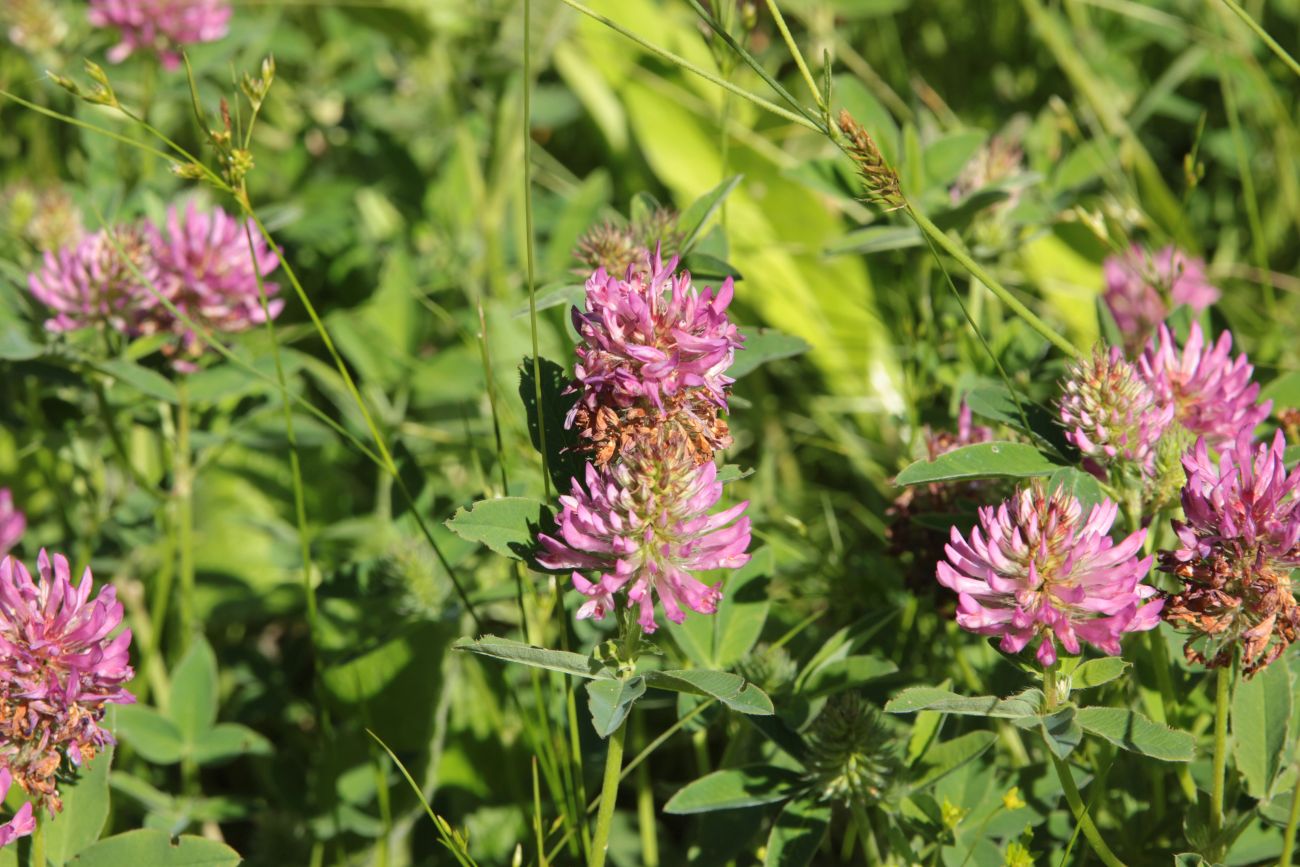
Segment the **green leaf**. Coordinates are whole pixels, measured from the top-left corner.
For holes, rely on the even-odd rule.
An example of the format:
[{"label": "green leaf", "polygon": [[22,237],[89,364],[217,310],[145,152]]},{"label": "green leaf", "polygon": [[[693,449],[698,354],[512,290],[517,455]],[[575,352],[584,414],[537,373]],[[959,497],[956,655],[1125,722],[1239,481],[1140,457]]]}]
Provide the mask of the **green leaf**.
[{"label": "green leaf", "polygon": [[1231,723],[1233,739],[1233,751],[1237,769],[1242,775],[1247,793],[1256,800],[1266,800],[1271,796],[1273,783],[1282,767],[1285,749],[1288,743],[1287,728],[1292,708],[1292,692],[1287,665],[1269,665],[1250,679],[1237,679],[1231,705]]},{"label": "green leaf", "polygon": [[460,639],[453,645],[455,649],[503,660],[587,678],[614,678],[612,674],[590,657],[571,652],[546,649],[507,639],[489,636],[479,639]]},{"label": "green leaf", "polygon": [[766,328],[752,328],[743,330],[745,338],[743,348],[736,352],[734,362],[727,371],[727,375],[737,379],[751,372],[768,361],[795,356],[808,352],[812,347],[802,338]]},{"label": "green leaf", "polygon": [[[540,287],[537,292],[535,303],[538,311],[560,306],[568,307],[582,305],[585,300],[586,291],[584,283],[560,283]],[[523,305],[515,310],[513,315],[516,319],[530,316],[530,309],[528,305]]]},{"label": "green leaf", "polygon": [[1291,371],[1277,377],[1261,390],[1259,397],[1260,401],[1266,400],[1272,400],[1278,409],[1300,407],[1300,371]]},{"label": "green leaf", "polygon": [[103,830],[108,818],[110,803],[109,776],[113,752],[110,747],[81,768],[75,781],[60,783],[59,787],[63,802],[63,811],[46,821],[46,854],[50,862],[58,867],[65,864],[75,855],[96,842]]},{"label": "green leaf", "polygon": [[162,830],[143,829],[127,832],[104,839],[84,850],[67,863],[79,867],[235,867],[243,861],[240,855],[224,843],[191,835],[183,835],[175,840]]},{"label": "green leaf", "polygon": [[966,446],[940,456],[933,461],[920,460],[905,469],[896,477],[896,484],[902,486],[957,480],[1002,477],[1020,478],[1048,476],[1060,469],[1060,465],[1051,462],[1032,446],[1011,442],[993,442]]},{"label": "green leaf", "polygon": [[1055,414],[1046,407],[1019,394],[1013,395],[1005,384],[994,384],[973,389],[965,394],[965,400],[974,415],[1005,425],[1025,435],[1056,454],[1070,458],[1077,455],[1077,448],[1067,441]]},{"label": "green leaf", "polygon": [[678,229],[683,239],[678,252],[684,255],[689,252],[697,240],[709,218],[718,210],[725,199],[741,181],[742,176],[738,174],[726,179],[693,202],[683,210],[678,220]]},{"label": "green leaf", "polygon": [[1078,724],[1086,731],[1104,738],[1114,744],[1128,750],[1161,760],[1182,762],[1191,760],[1194,755],[1194,738],[1190,734],[1161,725],[1136,712],[1120,708],[1086,707],[1078,710],[1076,717]]},{"label": "green leaf", "polygon": [[761,636],[769,612],[770,602],[767,592],[768,579],[775,570],[775,558],[771,547],[764,546],[753,552],[748,563],[731,573],[726,580],[723,596],[713,620],[714,651],[715,663],[719,668],[730,668],[747,654],[755,645]]},{"label": "green leaf", "polygon": [[753,765],[713,772],[688,784],[671,797],[662,809],[669,814],[689,814],[754,806],[777,802],[789,798],[802,783],[802,777],[797,771],[770,765]]},{"label": "green leaf", "polygon": [[178,763],[184,755],[185,745],[180,731],[176,724],[153,708],[138,704],[117,706],[114,710],[116,729],[119,739],[138,753],[149,762],[166,765]]},{"label": "green leaf", "polygon": [[525,560],[535,541],[545,508],[540,501],[522,497],[505,497],[475,502],[469,509],[461,508],[444,524],[455,534],[466,540],[483,544],[498,554],[516,559]]},{"label": "green leaf", "polygon": [[1105,684],[1121,676],[1130,665],[1120,657],[1104,657],[1087,661],[1078,666],[1070,676],[1071,691],[1092,688]]},{"label": "green leaf", "polygon": [[1096,477],[1089,473],[1081,471],[1073,467],[1063,467],[1052,474],[1047,480],[1047,490],[1052,491],[1060,489],[1079,500],[1081,506],[1085,514],[1106,498]]},{"label": "green leaf", "polygon": [[923,243],[923,235],[914,225],[905,226],[871,226],[851,232],[828,246],[826,251],[829,256],[846,254],[865,255],[896,250],[920,247]]},{"label": "green leaf", "polygon": [[889,660],[873,656],[859,655],[833,661],[820,668],[809,677],[801,692],[806,698],[827,695],[859,686],[868,682],[892,675],[898,671],[897,665]]},{"label": "green leaf", "polygon": [[981,130],[960,130],[946,135],[933,142],[925,149],[924,156],[925,171],[931,185],[944,187],[952,183],[964,168],[979,151],[987,137],[987,133]]},{"label": "green leaf", "polygon": [[802,798],[788,802],[777,818],[768,838],[764,867],[805,867],[810,864],[825,837],[831,818],[831,809],[829,805]]},{"label": "green leaf", "polygon": [[1035,689],[1027,690],[1014,697],[1003,699],[991,696],[965,697],[944,689],[929,687],[914,687],[905,690],[886,704],[885,711],[889,713],[910,713],[923,710],[930,710],[954,714],[1004,718],[1019,718],[1037,716],[1042,702],[1042,693]]},{"label": "green leaf", "polygon": [[[574,380],[568,370],[552,360],[542,357],[539,361],[542,409],[540,416],[545,434],[547,466],[553,485],[561,492],[570,491],[573,478],[583,478],[585,461],[578,448],[577,432],[565,426],[567,415],[577,398],[565,392]],[[541,454],[541,433],[538,426],[537,393],[531,356],[525,356],[519,369],[519,382],[518,393],[523,405],[531,443],[536,451]]]},{"label": "green leaf", "polygon": [[949,740],[933,744],[920,758],[910,770],[913,778],[911,784],[912,790],[920,789],[932,784],[981,755],[990,748],[997,738],[996,733],[989,731],[973,731]]},{"label": "green leaf", "polygon": [[96,369],[133,388],[146,396],[174,404],[178,402],[179,397],[175,387],[168,379],[155,371],[123,359],[112,359],[104,361],[91,362]]},{"label": "green leaf", "polygon": [[44,353],[45,347],[33,340],[18,321],[8,321],[0,325],[0,359],[11,361],[24,361],[39,357]]},{"label": "green leaf", "polygon": [[645,694],[646,688],[645,677],[635,676],[627,680],[615,679],[591,679],[586,685],[588,693],[588,707],[592,717],[593,726],[600,737],[607,738],[616,731],[626,718],[634,702]]},{"label": "green leaf", "polygon": [[202,636],[198,636],[193,641],[189,649],[174,670],[171,689],[168,715],[175,724],[187,749],[191,748],[216,721],[218,705],[218,676],[216,658],[210,646]]},{"label": "green leaf", "polygon": [[1040,726],[1048,747],[1058,758],[1066,759],[1082,740],[1083,733],[1080,725],[1076,720],[1076,708],[1072,705],[1068,705],[1047,716],[1040,719]]},{"label": "green leaf", "polygon": [[701,283],[705,281],[722,281],[729,277],[738,282],[743,279],[743,275],[733,266],[718,257],[697,251],[689,254],[682,260],[680,267],[691,273],[694,282]]},{"label": "green leaf", "polygon": [[770,698],[757,687],[738,675],[725,672],[697,670],[674,670],[670,671],[649,671],[645,673],[647,684],[655,688],[716,698],[734,710],[745,714],[770,715],[775,712]]},{"label": "green leaf", "polygon": [[213,764],[243,755],[269,755],[274,751],[271,742],[259,733],[241,724],[229,723],[220,723],[200,735],[192,746],[192,756],[199,765]]}]

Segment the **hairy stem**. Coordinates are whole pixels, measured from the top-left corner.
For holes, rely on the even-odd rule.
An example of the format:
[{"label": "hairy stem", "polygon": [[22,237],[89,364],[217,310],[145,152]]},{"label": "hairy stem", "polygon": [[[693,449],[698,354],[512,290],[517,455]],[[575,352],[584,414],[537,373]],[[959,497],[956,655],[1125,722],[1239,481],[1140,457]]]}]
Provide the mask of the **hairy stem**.
[{"label": "hairy stem", "polygon": [[610,736],[607,747],[606,762],[589,863],[589,867],[604,867],[619,784],[627,722],[626,717],[616,731]]},{"label": "hairy stem", "polygon": [[1224,801],[1227,736],[1231,681],[1233,677],[1233,666],[1227,665],[1218,669],[1216,677],[1216,692],[1211,800],[1210,805],[1210,826],[1212,834],[1216,837],[1222,832],[1224,821],[1223,809]]}]

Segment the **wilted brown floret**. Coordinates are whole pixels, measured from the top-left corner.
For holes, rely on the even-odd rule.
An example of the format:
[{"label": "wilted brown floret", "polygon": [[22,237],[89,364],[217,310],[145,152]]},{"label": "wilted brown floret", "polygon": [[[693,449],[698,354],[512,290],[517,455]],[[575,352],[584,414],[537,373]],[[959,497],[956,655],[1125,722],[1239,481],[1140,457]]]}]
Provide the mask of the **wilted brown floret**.
[{"label": "wilted brown floret", "polygon": [[1162,617],[1175,626],[1191,630],[1192,634],[1183,647],[1187,660],[1211,668],[1231,665],[1234,647],[1240,643],[1244,675],[1248,678],[1275,660],[1295,640],[1300,629],[1300,609],[1294,597],[1289,573],[1266,566],[1252,568],[1219,553],[1207,558],[1186,562],[1178,562],[1171,552],[1161,552],[1161,568],[1187,581],[1181,593],[1169,595]]},{"label": "wilted brown floret", "polygon": [[593,409],[583,405],[577,407],[574,414],[574,427],[579,433],[578,450],[589,454],[596,466],[603,466],[636,442],[666,442],[671,438],[680,437],[697,466],[712,459],[715,451],[730,447],[732,440],[726,420],[720,416],[718,407],[702,389],[690,389],[665,398],[663,412],[636,406],[619,410],[603,405]]}]

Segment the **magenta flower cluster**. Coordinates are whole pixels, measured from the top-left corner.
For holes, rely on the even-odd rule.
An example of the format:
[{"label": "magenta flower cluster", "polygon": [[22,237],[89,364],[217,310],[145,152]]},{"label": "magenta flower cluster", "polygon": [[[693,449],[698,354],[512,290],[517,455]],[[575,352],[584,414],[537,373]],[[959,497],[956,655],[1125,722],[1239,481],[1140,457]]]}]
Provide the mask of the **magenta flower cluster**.
[{"label": "magenta flower cluster", "polygon": [[1085,517],[1080,501],[1059,488],[1049,494],[1041,484],[1023,489],[997,507],[982,507],[977,525],[966,539],[954,526],[944,560],[937,567],[938,582],[958,593],[957,622],[964,628],[980,634],[1001,636],[1000,648],[1015,654],[1040,638],[1035,657],[1046,667],[1056,663],[1058,642],[1068,653],[1079,654],[1084,641],[1111,655],[1119,654],[1122,634],[1154,628],[1164,600],[1152,599],[1157,589],[1141,582],[1151,568],[1152,558],[1138,556],[1147,532],[1140,529],[1117,543],[1109,535],[1118,507],[1108,499],[1093,507]]},{"label": "magenta flower cluster", "polygon": [[646,260],[642,269],[631,268],[622,278],[598,269],[586,283],[586,311],[573,310],[573,325],[584,341],[577,349],[576,375],[582,389],[580,403],[593,409],[599,406],[628,407],[645,400],[662,411],[666,400],[691,388],[702,388],[719,407],[726,408],[726,390],[732,381],[726,374],[742,341],[739,332],[725,312],[733,296],[733,280],[728,276],[717,293],[707,288],[702,293],[692,286],[689,271],[676,272],[677,258],[666,263],[657,255]]},{"label": "magenta flower cluster", "polygon": [[1157,444],[1175,415],[1172,402],[1159,400],[1156,393],[1116,346],[1108,351],[1098,348],[1091,357],[1073,365],[1065,382],[1060,400],[1060,417],[1066,429],[1066,436],[1085,456],[1105,462],[1120,459],[1140,466],[1148,473],[1153,472]]},{"label": "magenta flower cluster", "polygon": [[550,569],[588,570],[598,574],[594,582],[575,570],[572,575],[575,587],[588,598],[576,616],[602,618],[615,607],[614,594],[626,588],[629,607],[638,608],[638,622],[646,633],[657,630],[653,597],[657,596],[670,622],[683,623],[686,608],[704,614],[713,614],[721,597],[721,583],[706,585],[693,576],[694,571],[740,567],[749,561],[750,519],[742,515],[748,503],[743,502],[714,514],[708,513],[721,497],[723,487],[713,461],[697,466],[685,448],[673,455],[660,448],[649,448],[645,454],[633,453],[601,470],[588,463],[585,473],[585,487],[574,478],[571,493],[560,498],[559,539],[543,534],[537,562]]},{"label": "magenta flower cluster", "polygon": [[582,428],[586,439],[601,447],[567,495],[561,497],[557,535],[541,534],[538,562],[549,569],[572,570],[573,585],[587,598],[577,617],[602,618],[616,606],[615,594],[626,590],[627,607],[638,609],[637,622],[646,633],[657,629],[653,602],[657,597],[669,621],[682,623],[687,609],[708,615],[716,611],[722,583],[707,585],[694,576],[702,570],[739,567],[749,560],[750,520],[743,515],[747,502],[710,515],[723,493],[711,450],[725,440],[726,426],[716,414],[726,407],[730,379],[725,374],[742,339],[725,312],[734,292],[729,278],[718,292],[694,289],[687,271],[676,272],[677,262],[646,253],[641,267],[631,266],[621,279],[598,268],[588,282],[585,310],[574,310],[574,324],[583,341],[576,351],[576,404],[567,421]]},{"label": "magenta flower cluster", "polygon": [[25,791],[53,813],[61,808],[56,778],[64,758],[78,766],[114,740],[101,724],[107,704],[132,703],[134,699],[124,686],[134,675],[128,658],[131,630],[121,629],[123,608],[110,585],[92,597],[93,581],[89,568],[74,587],[67,559],[41,551],[38,557],[38,583],[23,564],[10,556],[0,562],[0,764],[13,774]]},{"label": "magenta flower cluster", "polygon": [[1260,386],[1252,381],[1253,370],[1244,353],[1232,358],[1232,335],[1225,331],[1213,344],[1207,340],[1199,324],[1193,322],[1185,345],[1180,348],[1166,325],[1162,324],[1138,361],[1139,370],[1154,392],[1159,402],[1174,407],[1174,417],[1194,435],[1206,437],[1215,449],[1231,448],[1243,431],[1248,434],[1270,414],[1272,401],[1258,402]]},{"label": "magenta flower cluster", "polygon": [[11,491],[6,488],[0,488],[0,557],[7,555],[17,544],[26,530],[27,521],[24,513],[15,507]]},{"label": "magenta flower cluster", "polygon": [[88,15],[91,24],[97,27],[117,29],[121,40],[108,53],[109,60],[117,64],[138,51],[151,51],[158,55],[165,69],[174,70],[181,65],[181,50],[188,45],[217,41],[227,34],[232,11],[230,0],[91,0]]},{"label": "magenta flower cluster", "polygon": [[[278,267],[278,258],[254,228],[251,254],[245,223],[217,208],[205,213],[191,204],[184,212],[171,207],[161,228],[148,221],[97,232],[62,250],[45,254],[43,269],[29,276],[29,291],[54,314],[46,322],[47,329],[58,332],[103,326],[131,338],[158,333],[173,335],[174,341],[165,348],[179,369],[193,369],[193,360],[202,353],[203,343],[192,324],[224,335],[246,330],[278,315],[284,302],[271,298],[264,312],[258,282]],[[278,285],[263,281],[262,288],[268,297],[278,292]]]},{"label": "magenta flower cluster", "polygon": [[1204,261],[1169,246],[1154,254],[1134,244],[1125,255],[1108,257],[1103,266],[1105,282],[1104,300],[1119,329],[1132,347],[1140,346],[1157,326],[1162,323],[1174,307],[1185,305],[1197,313],[1218,301],[1222,293],[1208,281]]},{"label": "magenta flower cluster", "polygon": [[1217,463],[1211,457],[1204,437],[1182,460],[1188,478],[1182,493],[1184,521],[1174,523],[1182,547],[1172,553],[1178,563],[1225,553],[1251,568],[1274,567],[1289,569],[1300,567],[1300,467],[1288,474],[1284,458],[1286,444],[1283,433],[1277,430],[1271,442],[1253,444],[1244,431],[1235,447],[1224,451]]}]

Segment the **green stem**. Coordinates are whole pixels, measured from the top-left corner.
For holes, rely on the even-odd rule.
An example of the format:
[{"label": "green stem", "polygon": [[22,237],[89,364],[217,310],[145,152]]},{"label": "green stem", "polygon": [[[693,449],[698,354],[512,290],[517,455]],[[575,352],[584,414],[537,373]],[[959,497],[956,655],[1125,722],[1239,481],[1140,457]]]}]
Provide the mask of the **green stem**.
[{"label": "green stem", "polygon": [[627,722],[626,718],[609,739],[603,781],[590,856],[589,867],[604,867],[612,820],[615,808],[620,776]]},{"label": "green stem", "polygon": [[37,808],[35,811],[36,825],[31,837],[31,867],[46,867],[47,863],[45,840],[46,815],[43,808]]},{"label": "green stem", "polygon": [[1294,74],[1300,77],[1300,64],[1273,39],[1264,28],[1251,17],[1249,13],[1233,0],[1223,0],[1223,3],[1241,19]]},{"label": "green stem", "polygon": [[1076,358],[1083,358],[1083,353],[1068,340],[1053,329],[1016,298],[969,255],[960,244],[950,237],[909,202],[905,208],[919,229],[955,259],[961,266],[982,283],[1032,328],[1050,342],[1066,353]]},{"label": "green stem", "polygon": [[805,81],[814,100],[819,107],[826,109],[822,104],[822,95],[793,37],[788,28],[775,0],[766,0],[766,4],[773,19],[802,76]]},{"label": "green stem", "polygon": [[1300,823],[1300,776],[1298,776],[1296,784],[1292,792],[1292,803],[1287,824],[1284,833],[1282,853],[1278,863],[1279,867],[1292,867],[1292,856],[1294,851],[1297,828]]},{"label": "green stem", "polygon": [[[636,768],[638,823],[641,837],[642,863],[645,867],[659,867],[659,859],[654,794],[647,766],[641,765]],[[644,742],[644,716],[638,715],[635,720],[635,742]]]},{"label": "green stem", "polygon": [[532,83],[531,52],[531,0],[524,0],[524,46],[523,121],[524,153],[523,158],[524,202],[526,233],[525,245],[532,353],[532,363],[538,444],[541,455],[544,501],[549,501],[551,495],[547,445],[542,396],[535,280],[534,233],[531,191],[532,178],[531,163],[531,105]]},{"label": "green stem", "polygon": [[194,623],[195,569],[193,547],[193,480],[190,447],[190,407],[185,380],[182,376],[175,386],[178,394],[176,441],[174,460],[174,492],[176,504],[179,557],[179,645],[181,654],[187,649],[191,640]]},{"label": "green stem", "polygon": [[1102,862],[1109,867],[1124,867],[1123,863],[1110,850],[1088,813],[1068,767],[1052,750],[1044,735],[1044,740],[1048,755],[1053,764],[1065,794],[1068,803],[1085,838]]},{"label": "green stem", "polygon": [[1213,837],[1217,838],[1223,829],[1224,819],[1223,811],[1225,782],[1226,754],[1230,690],[1233,674],[1233,666],[1227,665],[1218,669],[1216,680],[1216,693],[1212,782],[1210,809],[1210,826]]},{"label": "green stem", "polygon": [[854,823],[862,843],[863,851],[868,865],[882,864],[882,858],[872,825],[864,809],[861,804],[854,803],[851,808]]}]

